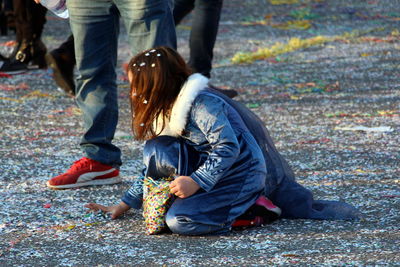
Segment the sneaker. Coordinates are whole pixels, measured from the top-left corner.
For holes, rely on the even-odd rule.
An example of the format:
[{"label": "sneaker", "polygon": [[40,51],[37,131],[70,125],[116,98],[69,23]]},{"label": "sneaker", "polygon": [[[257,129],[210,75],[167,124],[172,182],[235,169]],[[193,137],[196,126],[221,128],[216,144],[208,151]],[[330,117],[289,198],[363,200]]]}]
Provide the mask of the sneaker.
[{"label": "sneaker", "polygon": [[68,59],[67,55],[59,52],[56,50],[52,50],[54,51],[49,52],[45,57],[47,64],[53,71],[53,76],[54,80],[58,86],[70,96],[75,96],[75,85],[74,81],[73,72],[75,64],[74,63],[74,59]]},{"label": "sneaker", "polygon": [[75,162],[67,172],[51,179],[47,182],[47,186],[52,189],[64,189],[80,187],[94,185],[100,185],[113,184],[121,182],[122,180],[119,176],[119,170],[112,167],[91,159],[85,157]]},{"label": "sneaker", "polygon": [[232,225],[233,228],[245,228],[250,227],[259,226],[270,223],[278,219],[281,214],[281,209],[272,203],[269,199],[264,196],[260,196],[252,206],[242,215],[237,218]]},{"label": "sneaker", "polygon": [[264,223],[264,221],[262,217],[260,216],[255,216],[254,218],[250,219],[240,218],[236,219],[232,225],[232,228],[247,228],[251,227],[262,226]]},{"label": "sneaker", "polygon": [[282,212],[280,208],[273,204],[271,200],[270,200],[264,196],[260,196],[256,201],[254,205],[255,205],[256,209],[260,212],[260,214],[268,213],[266,214],[272,215],[272,217],[278,217],[280,216]]}]

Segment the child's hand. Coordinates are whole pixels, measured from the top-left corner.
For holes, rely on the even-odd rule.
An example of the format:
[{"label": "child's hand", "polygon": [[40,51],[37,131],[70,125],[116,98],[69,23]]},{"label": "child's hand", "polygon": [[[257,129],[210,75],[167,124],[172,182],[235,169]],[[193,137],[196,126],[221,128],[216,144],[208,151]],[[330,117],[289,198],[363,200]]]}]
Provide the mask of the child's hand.
[{"label": "child's hand", "polygon": [[170,192],[175,195],[181,198],[186,198],[192,195],[197,192],[197,191],[200,187],[191,177],[187,176],[180,176],[170,183]]},{"label": "child's hand", "polygon": [[117,218],[125,212],[131,208],[126,204],[124,202],[120,202],[118,205],[110,206],[105,206],[95,203],[89,203],[84,206],[94,211],[96,211],[100,210],[104,212],[111,213],[110,217],[112,218],[110,219],[115,219]]}]

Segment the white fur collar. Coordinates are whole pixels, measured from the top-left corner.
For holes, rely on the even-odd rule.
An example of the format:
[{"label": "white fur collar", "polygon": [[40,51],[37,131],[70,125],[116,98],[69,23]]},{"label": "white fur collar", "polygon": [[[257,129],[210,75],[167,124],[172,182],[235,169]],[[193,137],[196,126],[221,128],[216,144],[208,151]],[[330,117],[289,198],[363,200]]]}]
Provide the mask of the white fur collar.
[{"label": "white fur collar", "polygon": [[[182,87],[180,92],[172,108],[171,113],[170,121],[166,122],[165,128],[163,130],[160,135],[180,136],[185,128],[187,121],[189,112],[192,106],[194,100],[197,96],[201,90],[202,90],[206,87],[208,82],[208,78],[198,73],[190,75]],[[159,122],[157,128],[161,127],[162,120],[158,120]]]}]

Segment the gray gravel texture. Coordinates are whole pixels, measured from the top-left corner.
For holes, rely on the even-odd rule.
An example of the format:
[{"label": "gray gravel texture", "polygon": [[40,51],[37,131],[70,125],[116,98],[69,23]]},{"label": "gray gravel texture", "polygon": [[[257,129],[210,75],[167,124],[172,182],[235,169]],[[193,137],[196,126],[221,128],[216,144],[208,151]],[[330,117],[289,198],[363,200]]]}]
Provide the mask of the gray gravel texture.
[{"label": "gray gravel texture", "polygon": [[[364,215],[361,221],[280,220],[263,227],[234,232],[224,236],[187,237],[169,234],[150,236],[144,235],[144,223],[140,212],[130,211],[120,219],[112,220],[101,214],[87,213],[83,205],[88,202],[115,204],[140,171],[142,144],[134,141],[130,134],[130,114],[127,82],[121,67],[130,57],[125,30],[120,31],[118,78],[120,107],[120,120],[114,142],[123,150],[122,183],[117,185],[82,188],[74,190],[54,191],[46,188],[45,183],[48,179],[68,169],[71,163],[82,156],[78,143],[83,132],[81,115],[73,100],[57,89],[52,79],[50,70],[39,70],[9,77],[0,77],[0,116],[1,120],[0,175],[0,266],[266,266],[277,265],[380,266],[400,266],[400,166],[399,162],[400,38],[400,0],[345,1],[341,0],[295,0],[279,5],[277,0],[225,0],[215,51],[214,66],[211,83],[220,87],[237,89],[241,95],[237,99],[247,105],[264,120],[279,149],[293,167],[299,182],[314,192],[316,199],[343,200],[359,208]],[[43,38],[49,50],[55,48],[69,35],[68,21],[58,19],[49,14]],[[260,48],[272,48],[278,41],[284,49],[266,58],[236,65],[230,60],[237,52],[250,53]],[[191,19],[190,15],[178,28],[179,51],[187,58]],[[288,50],[289,39],[296,37],[306,40],[320,35],[329,41]],[[14,36],[1,36],[0,51],[6,54],[11,49],[6,43]]]}]

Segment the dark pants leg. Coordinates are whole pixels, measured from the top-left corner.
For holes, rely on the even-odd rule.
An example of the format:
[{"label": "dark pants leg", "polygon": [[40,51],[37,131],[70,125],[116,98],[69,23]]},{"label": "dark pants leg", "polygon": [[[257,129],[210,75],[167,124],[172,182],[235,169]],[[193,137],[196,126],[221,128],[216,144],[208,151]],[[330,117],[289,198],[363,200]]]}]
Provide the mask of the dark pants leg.
[{"label": "dark pants leg", "polygon": [[36,39],[40,39],[41,37],[46,20],[45,16],[47,11],[47,9],[41,5],[36,3],[32,0],[13,0],[13,4],[15,16],[15,21],[17,32],[17,41],[21,41],[23,39],[31,40]]},{"label": "dark pants leg", "polygon": [[223,0],[175,0],[174,9],[174,16],[175,24],[179,24],[182,19],[185,16],[193,10],[193,19],[189,42],[190,52],[190,58],[188,63],[194,72],[198,72],[209,78],[212,67],[213,51],[217,35]]},{"label": "dark pants leg", "polygon": [[47,9],[31,0],[13,0],[15,18],[17,47],[11,57],[11,59],[15,59],[21,63],[26,64],[36,65],[40,68],[46,68],[46,63],[44,58],[46,51],[46,46],[41,42],[41,37],[46,20],[45,16],[47,11]]},{"label": "dark pants leg", "polygon": [[190,13],[194,8],[194,4],[195,0],[175,0],[174,3],[173,15],[174,19],[175,25],[178,25],[184,17]]},{"label": "dark pants leg", "polygon": [[[1,35],[7,35],[8,33],[9,28],[11,28],[11,22],[13,22],[13,16],[14,16],[13,12],[12,1],[10,0],[0,0],[0,27]],[[0,57],[1,59],[1,55]]]},{"label": "dark pants leg", "polygon": [[53,69],[53,77],[55,81],[59,88],[63,89],[68,95],[74,96],[75,94],[74,67],[75,69],[76,61],[74,47],[74,38],[72,34],[71,34],[66,41],[63,42],[58,48],[53,50],[46,55],[46,60],[49,67]]},{"label": "dark pants leg", "polygon": [[74,43],[74,38],[72,34],[67,38],[67,40],[62,43],[57,49],[55,49],[59,54],[63,55],[63,60],[74,66],[75,66],[76,62],[75,58]]}]

